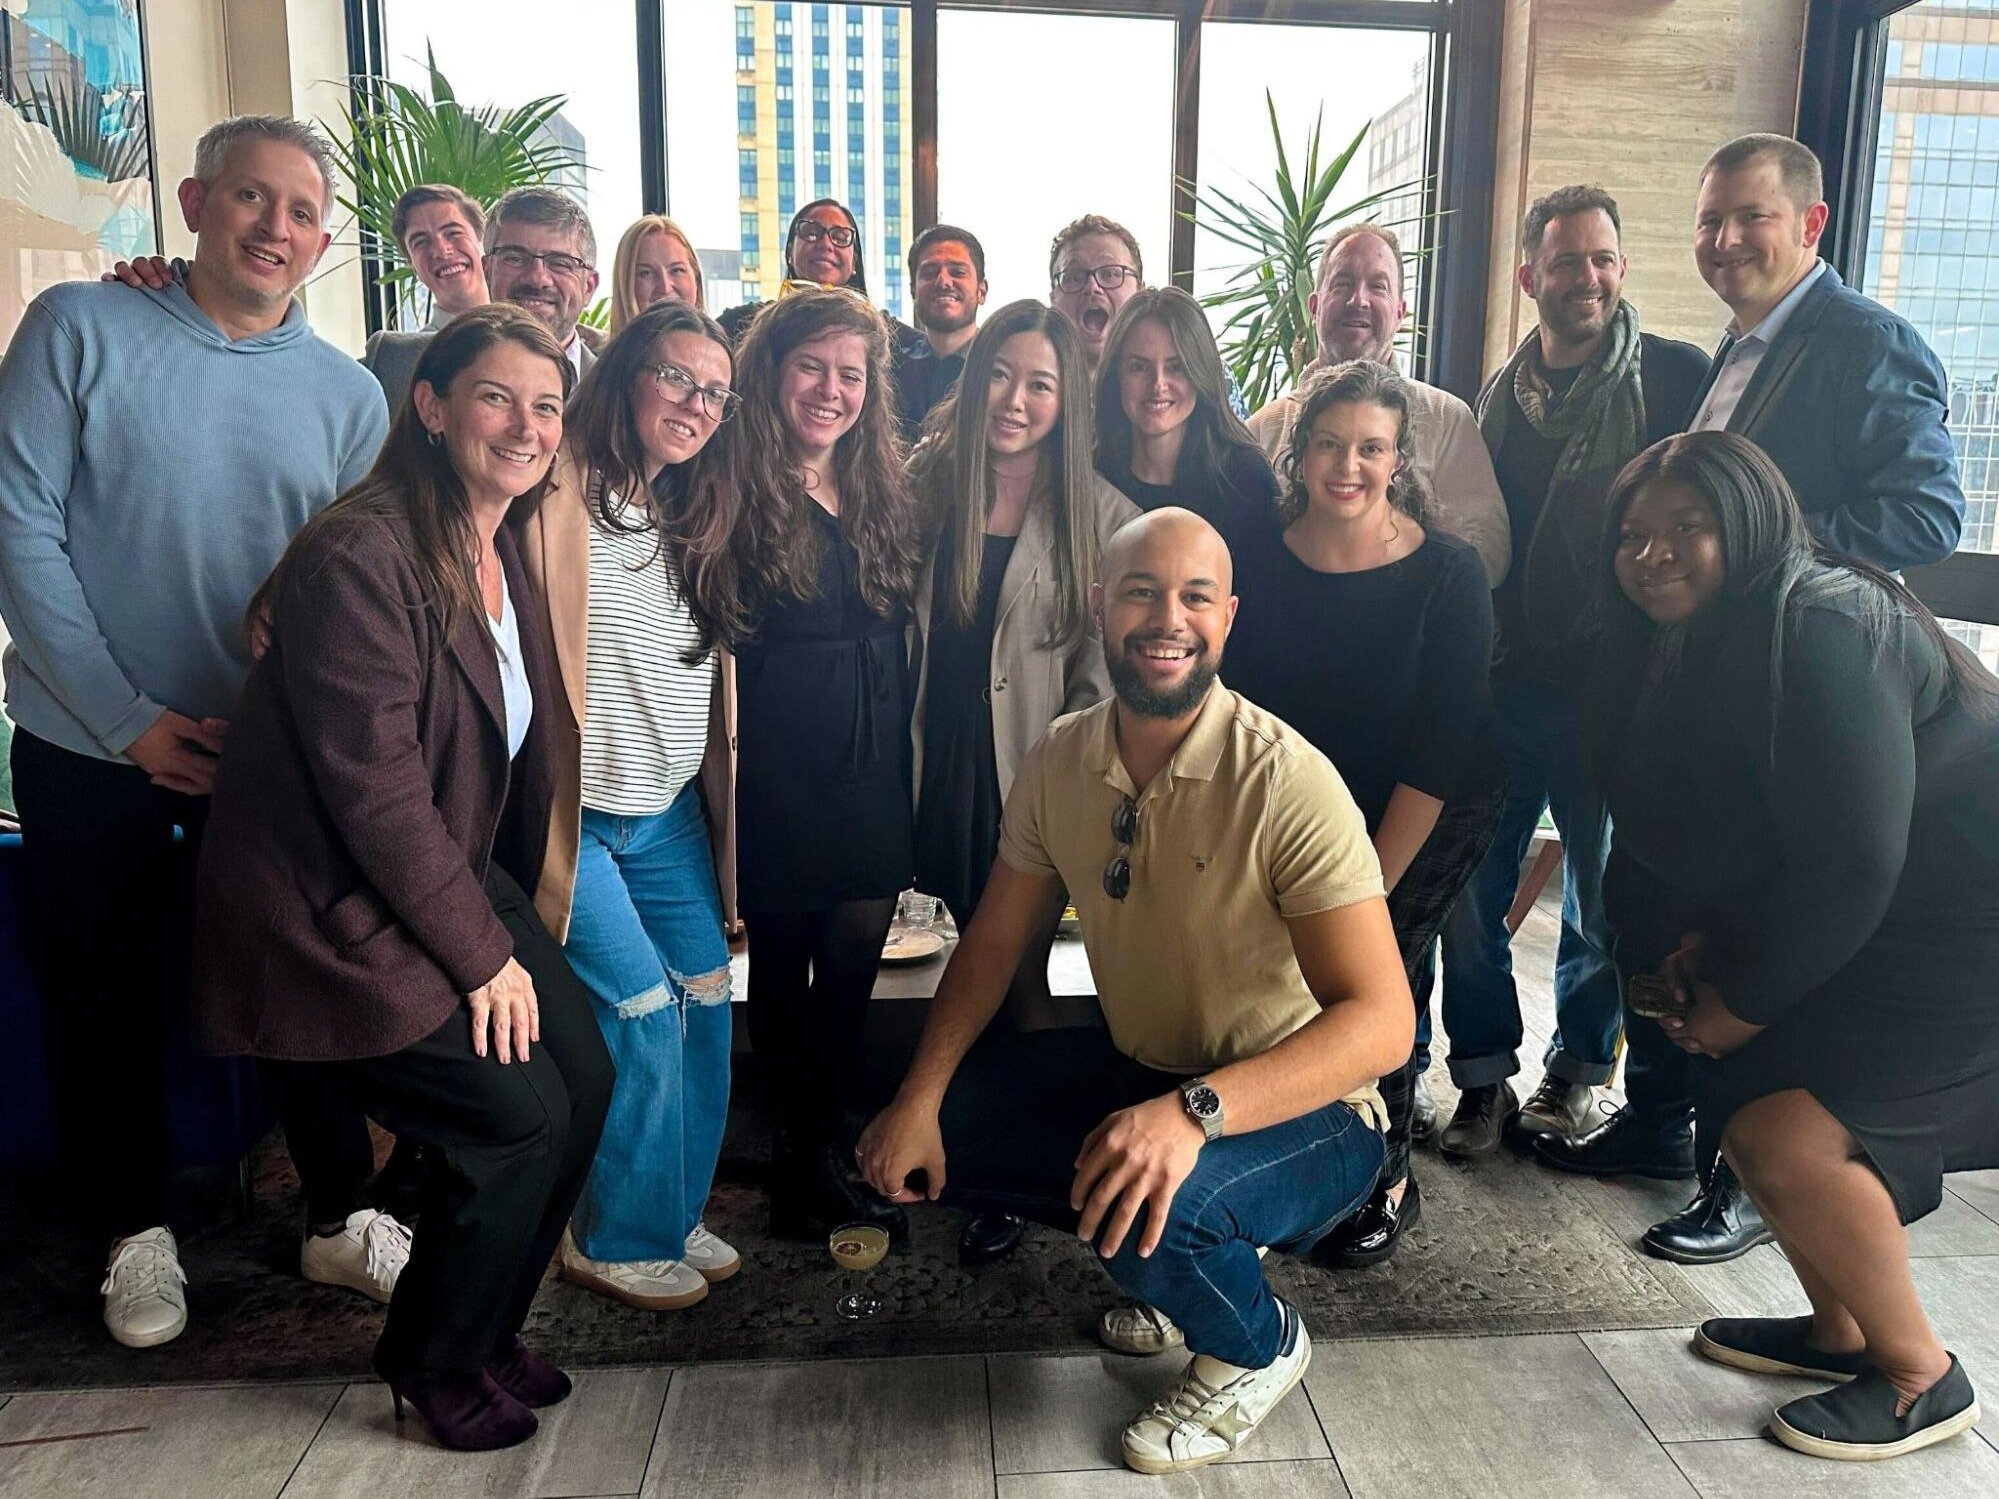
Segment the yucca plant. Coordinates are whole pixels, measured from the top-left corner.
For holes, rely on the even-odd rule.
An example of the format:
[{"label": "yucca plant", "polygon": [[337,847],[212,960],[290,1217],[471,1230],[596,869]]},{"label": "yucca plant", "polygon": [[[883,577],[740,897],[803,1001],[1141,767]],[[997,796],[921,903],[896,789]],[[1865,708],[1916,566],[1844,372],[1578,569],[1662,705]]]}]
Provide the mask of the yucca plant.
[{"label": "yucca plant", "polygon": [[340,169],[353,186],[353,196],[337,200],[356,219],[363,250],[390,266],[383,279],[404,286],[414,277],[393,235],[393,204],[408,188],[428,182],[450,183],[487,206],[513,188],[541,183],[581,163],[568,148],[535,136],[568,100],[566,95],[545,96],[511,109],[461,104],[427,44],[425,57],[431,96],[386,77],[366,76],[353,80],[348,131],[329,130]]},{"label": "yucca plant", "polygon": [[1254,202],[1183,180],[1183,189],[1194,195],[1196,223],[1248,254],[1222,290],[1202,297],[1204,306],[1226,313],[1218,338],[1223,356],[1252,410],[1296,386],[1314,353],[1314,329],[1308,306],[1324,242],[1339,224],[1368,217],[1371,210],[1410,188],[1405,182],[1338,203],[1334,200],[1371,127],[1365,124],[1344,147],[1328,157],[1322,151],[1323,108],[1308,135],[1300,171],[1294,172],[1271,94],[1266,90],[1266,104],[1277,162],[1274,182],[1254,189]]}]

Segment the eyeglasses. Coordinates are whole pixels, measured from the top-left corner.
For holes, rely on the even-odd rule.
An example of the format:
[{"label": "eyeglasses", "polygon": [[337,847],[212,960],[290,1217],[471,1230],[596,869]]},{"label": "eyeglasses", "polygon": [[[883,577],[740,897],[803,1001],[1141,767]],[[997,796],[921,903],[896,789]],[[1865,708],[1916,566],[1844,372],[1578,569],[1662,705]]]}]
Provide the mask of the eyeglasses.
[{"label": "eyeglasses", "polygon": [[1104,290],[1114,290],[1122,285],[1128,276],[1135,278],[1138,273],[1134,267],[1112,263],[1091,268],[1071,267],[1061,272],[1056,279],[1059,288],[1068,292],[1082,291],[1092,279]]},{"label": "eyeglasses", "polygon": [[690,397],[698,393],[706,413],[717,422],[725,422],[733,415],[740,403],[739,396],[723,385],[701,387],[688,372],[674,365],[661,363],[653,367],[656,386],[662,397],[675,404],[686,405]]},{"label": "eyeglasses", "polygon": [[836,248],[846,249],[853,246],[856,241],[856,232],[852,228],[838,225],[830,226],[808,220],[799,224],[794,231],[793,239],[813,244],[823,239]]},{"label": "eyeglasses", "polygon": [[1122,902],[1130,893],[1132,872],[1130,853],[1138,832],[1139,813],[1135,800],[1129,795],[1123,795],[1111,818],[1111,833],[1120,847],[1103,872],[1102,885],[1107,897]]},{"label": "eyeglasses", "polygon": [[566,278],[576,278],[594,269],[590,263],[577,256],[561,252],[537,253],[518,246],[500,246],[489,253],[496,264],[516,273],[523,272],[539,261],[551,275]]}]

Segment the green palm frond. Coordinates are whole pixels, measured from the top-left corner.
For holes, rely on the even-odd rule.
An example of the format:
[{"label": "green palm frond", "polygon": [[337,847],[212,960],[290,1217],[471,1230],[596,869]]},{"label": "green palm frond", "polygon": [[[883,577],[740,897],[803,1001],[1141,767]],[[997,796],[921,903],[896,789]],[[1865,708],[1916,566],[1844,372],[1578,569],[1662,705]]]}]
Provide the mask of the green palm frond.
[{"label": "green palm frond", "polygon": [[1308,304],[1324,242],[1340,224],[1368,217],[1371,211],[1418,184],[1404,183],[1338,201],[1346,176],[1363,148],[1370,125],[1364,125],[1344,146],[1327,154],[1323,140],[1323,109],[1314,120],[1297,171],[1284,139],[1271,93],[1266,90],[1266,109],[1276,156],[1276,175],[1270,184],[1250,184],[1247,192],[1231,193],[1181,180],[1196,207],[1188,216],[1216,238],[1244,254],[1221,289],[1202,296],[1203,305],[1222,315],[1219,340],[1223,356],[1252,410],[1295,386],[1313,355],[1314,332]]}]

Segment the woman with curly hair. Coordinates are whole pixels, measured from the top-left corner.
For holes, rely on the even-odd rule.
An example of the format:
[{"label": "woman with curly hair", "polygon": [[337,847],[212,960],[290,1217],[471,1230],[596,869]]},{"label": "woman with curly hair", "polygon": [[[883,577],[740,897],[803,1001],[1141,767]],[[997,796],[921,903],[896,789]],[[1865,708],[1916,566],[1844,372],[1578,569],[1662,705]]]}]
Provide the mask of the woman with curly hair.
[{"label": "woman with curly hair", "polygon": [[[1335,764],[1364,816],[1382,867],[1391,916],[1413,992],[1428,994],[1428,954],[1445,918],[1492,840],[1504,775],[1492,732],[1488,675],[1493,633],[1490,593],[1476,551],[1435,526],[1416,468],[1409,388],[1395,370],[1369,361],[1351,361],[1318,373],[1300,390],[1298,419],[1281,463],[1282,498],[1264,517],[1244,521],[1234,539],[1239,612],[1227,648],[1229,685],[1300,731]],[[1321,1257],[1343,1266],[1367,1265],[1387,1258],[1421,1210],[1421,1193],[1408,1167],[1415,1080],[1413,1061],[1380,1081],[1389,1116],[1386,1157],[1374,1197],[1321,1244]]]},{"label": "woman with curly hair", "polygon": [[739,350],[736,383],[743,410],[732,425],[729,482],[736,490],[738,567],[751,633],[738,652],[739,728],[737,843],[740,906],[749,931],[749,1034],[780,1114],[771,1188],[773,1232],[812,1238],[844,1220],[874,1219],[901,1231],[903,1215],[861,1186],[850,1159],[852,1114],[865,1106],[862,1025],[898,894],[910,884],[913,863],[906,630],[917,565],[917,524],[899,458],[887,324],[865,300],[843,290],[811,290],[784,298],[761,313]]}]

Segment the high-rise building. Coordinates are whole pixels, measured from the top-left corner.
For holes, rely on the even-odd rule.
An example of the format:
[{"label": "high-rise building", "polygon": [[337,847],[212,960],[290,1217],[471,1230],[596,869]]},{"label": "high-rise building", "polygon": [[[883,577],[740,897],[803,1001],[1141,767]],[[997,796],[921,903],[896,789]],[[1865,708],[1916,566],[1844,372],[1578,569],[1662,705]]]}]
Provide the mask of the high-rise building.
[{"label": "high-rise building", "polygon": [[773,296],[785,276],[785,232],[799,205],[826,196],[843,201],[860,225],[869,287],[877,304],[893,314],[903,314],[907,292],[903,256],[909,238],[908,41],[904,11],[884,6],[761,2],[736,5],[736,59],[741,275],[743,295],[751,300]]},{"label": "high-rise building", "polygon": [[[1947,371],[1950,425],[1967,502],[1962,551],[1999,552],[1999,231],[1999,10],[1959,2],[1919,4],[1890,19],[1863,290],[1908,318],[1927,339]],[[1966,627],[1965,636],[1990,664],[1999,664],[1999,629]]]},{"label": "high-rise building", "polygon": [[[1422,249],[1425,241],[1424,229],[1429,93],[1427,61],[1419,61],[1411,69],[1411,89],[1373,119],[1365,143],[1367,172],[1364,196],[1385,195],[1366,210],[1363,217],[1393,229],[1404,249],[1404,301],[1413,309],[1421,306]],[[1397,343],[1407,356],[1416,335],[1412,327]]]}]

